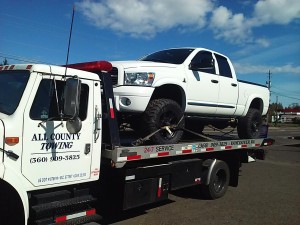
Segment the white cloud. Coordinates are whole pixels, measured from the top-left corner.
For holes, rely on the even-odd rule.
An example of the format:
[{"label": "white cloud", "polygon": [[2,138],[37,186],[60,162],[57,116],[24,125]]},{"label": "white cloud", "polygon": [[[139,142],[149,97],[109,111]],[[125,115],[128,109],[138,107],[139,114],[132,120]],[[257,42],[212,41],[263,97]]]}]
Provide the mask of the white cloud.
[{"label": "white cloud", "polygon": [[252,17],[246,18],[243,13],[238,13],[234,14],[231,10],[223,6],[219,6],[212,11],[210,26],[214,33],[216,38],[222,38],[231,43],[249,43],[258,44],[263,47],[268,47],[270,44],[268,40],[264,38],[260,38],[254,39],[252,32],[253,28],[261,26],[268,24],[287,24],[295,20],[300,18],[300,7],[299,0],[260,0],[254,5],[254,9]]},{"label": "white cloud", "polygon": [[269,47],[270,45],[270,41],[264,38],[259,38],[255,40],[255,43],[263,47]]},{"label": "white cloud", "polygon": [[296,19],[300,19],[300,7],[299,0],[260,0],[255,4],[253,22],[252,20],[254,26],[255,26],[274,23],[275,24],[287,24]]},{"label": "white cloud", "polygon": [[246,19],[242,13],[234,14],[228,9],[223,6],[219,6],[221,7],[216,8],[212,13],[210,24],[210,26],[214,33],[216,38],[218,39],[223,38],[229,42],[232,43],[239,43],[247,41],[250,41],[251,34],[251,30],[249,24],[248,24]]},{"label": "white cloud", "polygon": [[145,38],[150,38],[156,35],[156,33],[178,27],[187,28],[191,28],[191,27],[200,29],[206,25],[206,14],[213,9],[213,3],[209,0],[198,1],[192,0],[154,0],[150,1],[144,0],[105,0],[98,2],[87,0],[76,4],[80,11],[95,25],[100,28],[109,28],[117,32],[128,34],[132,36],[141,36]]},{"label": "white cloud", "polygon": [[[107,28],[119,33],[127,34],[134,37],[153,38],[157,33],[176,28],[180,31],[184,31],[207,28],[211,29],[214,34],[216,39],[223,39],[233,44],[249,43],[258,44],[263,47],[269,46],[268,40],[264,38],[254,38],[253,28],[269,24],[287,24],[300,18],[300,7],[299,0],[260,0],[253,4],[253,12],[249,12],[251,16],[247,17],[242,12],[235,13],[224,6],[220,5],[216,5],[218,1],[212,0],[121,0],[103,0],[99,1],[91,0],[84,0],[77,3],[77,7],[92,24],[100,28]],[[248,9],[252,8],[248,0],[246,5]]]},{"label": "white cloud", "polygon": [[259,73],[264,75],[270,70],[271,70],[273,74],[287,73],[291,74],[295,74],[300,75],[300,66],[294,66],[290,64],[288,64],[281,66],[275,66],[259,65],[255,65],[240,63],[234,63],[235,71],[236,69],[237,74],[248,74],[255,73],[259,74]]}]

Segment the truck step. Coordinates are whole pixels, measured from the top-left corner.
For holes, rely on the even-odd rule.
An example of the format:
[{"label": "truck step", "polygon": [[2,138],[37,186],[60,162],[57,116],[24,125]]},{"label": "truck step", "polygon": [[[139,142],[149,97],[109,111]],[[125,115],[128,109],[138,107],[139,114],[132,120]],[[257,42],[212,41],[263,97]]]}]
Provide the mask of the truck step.
[{"label": "truck step", "polygon": [[40,194],[34,195],[33,195],[31,199],[31,203],[34,205],[43,204],[51,202],[58,201],[62,200],[69,199],[71,195],[71,192],[67,190],[60,190],[62,191],[57,191],[53,192]]},{"label": "truck step", "polygon": [[48,217],[53,215],[57,215],[64,214],[70,212],[74,212],[79,211],[83,209],[86,209],[89,204],[95,202],[97,199],[90,195],[85,195],[87,196],[82,196],[56,201],[40,204],[33,206],[32,207],[32,212],[33,216],[37,219]]},{"label": "truck step", "polygon": [[65,215],[54,218],[49,218],[45,219],[37,220],[33,223],[36,225],[55,225],[53,224],[59,225],[57,224],[66,225],[88,225],[92,224],[96,225],[99,223],[95,223],[101,220],[102,218],[101,216],[97,214],[87,215],[85,213],[79,212],[80,213],[76,213],[69,215]]}]

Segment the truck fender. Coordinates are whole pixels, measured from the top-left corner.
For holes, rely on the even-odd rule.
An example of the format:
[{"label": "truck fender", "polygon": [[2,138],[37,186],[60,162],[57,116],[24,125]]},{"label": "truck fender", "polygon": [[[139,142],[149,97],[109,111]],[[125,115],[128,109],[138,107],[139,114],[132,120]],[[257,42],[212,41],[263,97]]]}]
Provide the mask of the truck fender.
[{"label": "truck fender", "polygon": [[19,185],[21,184],[25,184],[22,182],[20,182],[20,180],[24,180],[24,178],[19,176],[18,173],[16,173],[12,170],[6,167],[5,173],[3,181],[4,181],[10,185],[19,196],[21,201],[22,201],[23,206],[24,216],[25,219],[24,224],[27,224],[27,220],[29,216],[29,203],[27,193],[25,189],[24,190],[24,185]]},{"label": "truck fender", "polygon": [[211,177],[211,174],[214,167],[217,161],[216,159],[208,159],[203,162],[203,166],[207,168],[207,170],[204,170],[204,174],[202,176],[203,184],[208,185],[209,185]]},{"label": "truck fender", "polygon": [[[249,96],[248,95],[248,99],[246,103],[245,108],[241,116],[243,117],[244,115],[245,117],[249,109],[251,104],[255,98],[261,99],[262,103],[263,102],[262,98],[260,98],[262,97],[254,94],[253,94]],[[262,104],[260,111],[262,114],[263,108],[264,106]]]},{"label": "truck fender", "polygon": [[[157,90],[164,87],[165,86],[172,86],[180,89],[181,95],[181,99],[179,100],[178,98],[178,101],[174,99],[172,98],[170,98],[178,102],[179,101],[181,102],[180,104],[183,110],[185,110],[186,106],[187,99],[186,92],[186,84],[182,82],[179,82],[179,80],[169,79],[171,78],[164,78],[166,79],[157,80],[159,81],[152,86],[155,88],[155,89],[152,95],[152,98],[157,94]],[[172,93],[169,93],[169,95],[172,95]],[[178,95],[177,97],[179,97]],[[174,93],[173,94],[174,96]]]},{"label": "truck fender", "polygon": [[182,88],[185,93],[186,91],[186,82],[185,84],[183,80],[181,83],[178,79],[166,78],[162,78],[164,79],[159,79],[158,81],[153,84],[153,86],[154,88],[159,87],[165,85],[176,85]]}]

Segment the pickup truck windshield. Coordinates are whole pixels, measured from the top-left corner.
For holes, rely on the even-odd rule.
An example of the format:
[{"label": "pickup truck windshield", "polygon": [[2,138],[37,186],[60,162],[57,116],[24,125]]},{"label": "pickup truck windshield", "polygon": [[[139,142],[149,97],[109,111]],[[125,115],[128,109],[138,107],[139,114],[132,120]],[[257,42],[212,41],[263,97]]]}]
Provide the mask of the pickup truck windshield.
[{"label": "pickup truck windshield", "polygon": [[144,57],[139,60],[141,61],[147,61],[158,62],[176,64],[182,64],[185,60],[194,50],[194,49],[187,48],[185,49],[172,49],[164,50],[157,52],[151,54]]},{"label": "pickup truck windshield", "polygon": [[3,70],[5,71],[0,71],[0,112],[6,114],[10,115],[13,114],[18,106],[23,93],[29,78],[29,71],[20,71],[22,70],[14,71],[9,71]]}]

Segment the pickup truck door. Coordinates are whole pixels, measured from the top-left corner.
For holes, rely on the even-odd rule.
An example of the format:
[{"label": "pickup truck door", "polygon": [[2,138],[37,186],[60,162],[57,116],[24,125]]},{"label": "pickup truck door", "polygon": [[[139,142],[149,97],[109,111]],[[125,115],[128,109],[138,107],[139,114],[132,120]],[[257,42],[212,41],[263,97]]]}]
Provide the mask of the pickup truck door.
[{"label": "pickup truck door", "polygon": [[233,75],[232,70],[228,61],[226,57],[216,54],[215,53],[215,57],[217,61],[219,70],[219,88],[218,107],[216,113],[218,115],[224,115],[229,116],[234,114],[236,110],[236,107],[238,99],[238,83],[235,77],[233,79]]},{"label": "pickup truck door", "polygon": [[190,113],[212,115],[216,114],[218,100],[219,90],[219,76],[216,74],[214,62],[215,61],[211,52],[205,51],[201,51],[196,54],[187,67],[187,107],[186,112]]},{"label": "pickup truck door", "polygon": [[82,121],[82,127],[79,133],[70,134],[66,127],[66,121],[59,118],[62,104],[60,103],[64,86],[64,82],[61,77],[57,76],[40,75],[37,78],[35,87],[33,89],[24,112],[23,144],[22,167],[22,173],[34,186],[49,185],[57,183],[69,183],[89,179],[91,174],[91,154],[93,150],[93,105],[87,102],[93,102],[92,95],[93,88],[92,81],[83,81],[81,86],[80,107],[79,117]]}]

